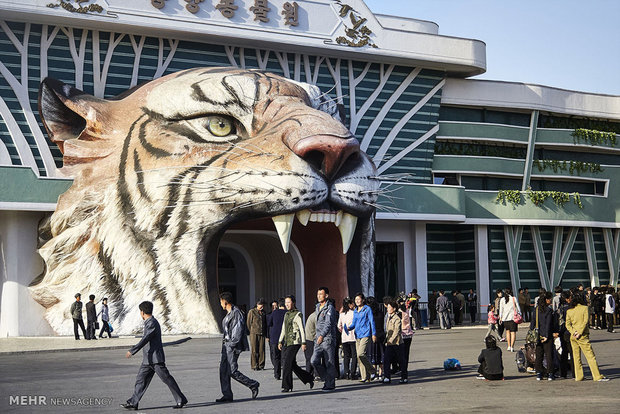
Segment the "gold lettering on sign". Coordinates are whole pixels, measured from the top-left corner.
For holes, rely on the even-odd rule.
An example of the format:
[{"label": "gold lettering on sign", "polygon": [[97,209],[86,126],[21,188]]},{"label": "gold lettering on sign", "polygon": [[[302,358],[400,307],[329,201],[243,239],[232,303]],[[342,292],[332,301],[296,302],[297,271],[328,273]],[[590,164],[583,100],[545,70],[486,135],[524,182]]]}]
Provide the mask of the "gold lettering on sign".
[{"label": "gold lettering on sign", "polygon": [[200,10],[199,3],[203,2],[205,0],[185,0],[188,4],[187,3],[186,8],[190,13],[194,14],[198,12]]},{"label": "gold lettering on sign", "polygon": [[283,10],[281,14],[284,16],[285,25],[294,26],[298,26],[298,2],[287,2],[283,4]]},{"label": "gold lettering on sign", "polygon": [[250,11],[255,14],[254,21],[259,21],[265,23],[269,22],[269,18],[267,17],[267,13],[272,10],[268,6],[268,0],[254,0],[254,6],[250,7]]},{"label": "gold lettering on sign", "polygon": [[69,2],[63,0],[59,0],[59,3],[50,3],[45,6],[51,8],[55,8],[60,7],[72,13],[89,14],[93,12],[100,13],[104,11],[103,7],[99,5],[95,4],[91,4],[83,6],[80,4],[86,2],[90,0],[75,0],[79,7],[75,7]]},{"label": "gold lettering on sign", "polygon": [[230,18],[234,17],[234,13],[238,8],[238,6],[234,5],[234,0],[220,0],[219,4],[218,4],[214,7],[219,10],[223,16],[230,19]]},{"label": "gold lettering on sign", "polygon": [[374,33],[366,25],[367,19],[362,17],[360,14],[349,5],[340,3],[340,0],[336,2],[341,5],[339,14],[341,18],[345,19],[348,14],[351,25],[349,27],[345,21],[344,23],[344,30],[345,36],[340,36],[335,39],[338,44],[353,47],[360,47],[369,46],[374,48],[378,47],[370,37]]},{"label": "gold lettering on sign", "polygon": [[167,0],[151,0],[151,5],[158,9],[162,9],[165,5],[165,1]]}]

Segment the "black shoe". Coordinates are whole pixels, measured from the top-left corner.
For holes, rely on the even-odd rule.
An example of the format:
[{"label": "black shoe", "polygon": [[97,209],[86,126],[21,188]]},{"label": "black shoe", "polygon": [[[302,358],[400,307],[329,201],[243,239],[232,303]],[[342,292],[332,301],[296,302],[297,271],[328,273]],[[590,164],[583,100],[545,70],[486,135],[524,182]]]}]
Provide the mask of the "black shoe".
[{"label": "black shoe", "polygon": [[324,392],[330,392],[335,390],[335,387],[323,387],[322,390]]},{"label": "black shoe", "polygon": [[185,400],[181,402],[176,404],[176,405],[172,407],[175,409],[180,409],[184,407],[188,402],[188,400]]},{"label": "black shoe", "polygon": [[313,380],[309,382],[310,386],[310,389],[313,389],[314,385],[314,381]]},{"label": "black shoe", "polygon": [[293,391],[290,389],[282,389],[281,392],[283,393],[287,393]]},{"label": "black shoe", "polygon": [[259,392],[259,386],[261,385],[257,385],[256,387],[251,388],[252,394],[252,399],[256,399],[257,396]]},{"label": "black shoe", "polygon": [[220,398],[215,400],[216,403],[224,403],[233,402],[233,398],[225,397],[224,396]]},{"label": "black shoe", "polygon": [[133,405],[129,403],[121,403],[120,406],[128,410],[138,410],[138,406],[137,405]]}]

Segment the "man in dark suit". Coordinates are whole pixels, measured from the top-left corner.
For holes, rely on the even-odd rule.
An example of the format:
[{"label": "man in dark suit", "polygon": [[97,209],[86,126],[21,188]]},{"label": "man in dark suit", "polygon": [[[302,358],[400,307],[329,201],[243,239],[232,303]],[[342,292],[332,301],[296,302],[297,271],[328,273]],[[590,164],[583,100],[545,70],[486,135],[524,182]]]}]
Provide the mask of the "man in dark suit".
[{"label": "man in dark suit", "polygon": [[231,385],[231,378],[242,384],[250,389],[252,393],[252,399],[256,398],[258,394],[260,385],[258,381],[249,378],[243,374],[238,369],[238,358],[241,352],[249,350],[248,340],[245,332],[246,328],[244,316],[240,309],[232,303],[232,294],[229,292],[224,292],[220,294],[220,305],[227,313],[222,322],[222,326],[224,334],[221,355],[221,359],[219,372],[220,376],[220,383],[223,396],[215,401],[219,403],[233,402],[233,395]]},{"label": "man in dark suit", "polygon": [[90,340],[91,339],[96,340],[96,326],[95,326],[97,318],[95,305],[94,303],[95,295],[91,294],[89,297],[89,301],[86,305],[87,321],[87,328],[86,339]]},{"label": "man in dark suit", "polygon": [[281,380],[281,352],[278,347],[278,343],[284,319],[286,312],[285,307],[284,298],[280,298],[278,302],[278,307],[270,313],[267,317],[268,336],[267,340],[269,340],[271,361],[274,368],[274,379]]},{"label": "man in dark suit", "polygon": [[136,379],[134,395],[125,403],[120,405],[124,408],[137,411],[139,402],[148,387],[153,376],[156,373],[164,383],[168,386],[177,404],[172,408],[182,408],[187,404],[188,400],[181,391],[178,385],[166,367],[161,335],[161,329],[157,320],[152,316],[153,306],[152,302],[144,301],[139,306],[141,316],[144,321],[144,332],[141,340],[127,352],[126,357],[129,358],[143,348],[143,360]]}]

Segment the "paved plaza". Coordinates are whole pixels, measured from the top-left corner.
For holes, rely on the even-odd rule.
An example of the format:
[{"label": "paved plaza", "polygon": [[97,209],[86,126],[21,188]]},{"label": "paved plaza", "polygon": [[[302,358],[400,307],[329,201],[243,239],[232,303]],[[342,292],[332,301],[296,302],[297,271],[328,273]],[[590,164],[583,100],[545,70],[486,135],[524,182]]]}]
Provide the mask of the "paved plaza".
[{"label": "paved plaza", "polygon": [[[442,331],[437,329],[417,331],[413,341],[409,373],[410,383],[405,385],[360,384],[356,381],[339,380],[336,391],[327,394],[320,391],[320,383],[311,391],[295,378],[294,393],[280,394],[280,382],[274,380],[270,370],[254,372],[249,367],[249,353],[245,351],[240,359],[241,372],[261,382],[259,398],[250,400],[250,391],[233,382],[236,402],[217,406],[213,401],[220,396],[218,369],[220,354],[220,340],[213,338],[195,338],[184,341],[173,338],[164,338],[165,342],[174,343],[165,347],[168,367],[189,399],[189,404],[182,412],[196,413],[213,412],[240,413],[331,412],[335,413],[370,412],[487,412],[512,406],[511,412],[551,412],[563,407],[595,413],[600,412],[616,412],[620,404],[620,335],[599,331],[592,332],[593,344],[602,372],[612,380],[607,383],[593,383],[586,367],[586,381],[579,384],[572,380],[538,381],[531,375],[518,373],[513,354],[504,352],[505,382],[476,381],[477,357],[483,345],[484,330],[480,328],[464,328]],[[118,406],[131,395],[141,355],[126,360],[124,355],[127,348],[97,349],[80,352],[68,351],[16,353],[0,353],[2,372],[0,379],[0,412],[32,413],[43,412],[65,413],[82,412],[125,412]],[[174,403],[168,390],[158,378],[154,378],[140,405],[140,412],[157,413],[172,412],[170,408]],[[26,406],[10,405],[11,396],[42,396],[47,404]],[[462,371],[445,373],[442,367],[443,360],[453,356],[463,363]],[[523,344],[525,329],[520,329],[517,346]],[[139,340],[119,339],[124,343],[134,343]],[[86,341],[80,341],[77,347],[88,347]],[[62,398],[68,399],[68,405],[51,405],[62,403]],[[102,341],[112,345],[116,339]]]}]

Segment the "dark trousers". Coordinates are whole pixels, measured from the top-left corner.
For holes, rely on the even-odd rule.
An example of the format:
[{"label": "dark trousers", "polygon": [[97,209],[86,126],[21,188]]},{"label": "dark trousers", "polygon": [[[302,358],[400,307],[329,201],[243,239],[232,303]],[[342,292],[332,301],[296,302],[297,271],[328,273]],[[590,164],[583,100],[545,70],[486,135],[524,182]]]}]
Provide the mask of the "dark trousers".
[{"label": "dark trousers", "polygon": [[[553,339],[549,337],[545,343],[538,342],[536,346],[536,350],[535,369],[538,374],[552,375],[554,370],[553,361]],[[544,368],[543,363],[543,358],[546,357],[547,361],[547,369]]]},{"label": "dark trousers", "polygon": [[282,388],[284,389],[293,390],[293,372],[305,384],[311,383],[314,379],[313,375],[299,367],[296,360],[296,356],[301,345],[283,346],[282,353]]},{"label": "dark trousers", "polygon": [[270,340],[270,356],[274,371],[274,378],[279,379],[281,378],[282,362],[282,353],[279,349],[277,343],[272,344]]},{"label": "dark trousers", "polygon": [[320,344],[315,343],[311,361],[316,373],[324,380],[324,388],[329,389],[335,388],[336,370],[334,360],[335,354],[334,350],[335,346],[328,337]]},{"label": "dark trousers", "polygon": [[351,378],[355,376],[357,371],[357,363],[356,342],[346,342],[342,344],[343,352],[343,363],[344,367],[343,371],[344,375]]},{"label": "dark trousers", "polygon": [[503,334],[505,329],[503,323],[498,323],[497,329],[497,333],[500,338],[502,338]]},{"label": "dark trousers", "polygon": [[[385,378],[391,379],[391,373],[392,367],[391,367],[394,362],[399,362],[403,359],[400,354],[401,348],[397,345],[387,345],[384,350],[383,357],[383,373]],[[407,373],[401,369],[401,379],[407,378]]]},{"label": "dark trousers", "polygon": [[435,308],[435,304],[429,304],[429,309],[428,307],[429,313],[429,325],[435,324],[434,323],[437,318],[437,312]]},{"label": "dark trousers", "polygon": [[530,322],[531,320],[531,313],[530,306],[526,304],[523,308],[523,315],[526,322]]},{"label": "dark trousers", "polygon": [[95,323],[97,322],[93,321],[87,320],[87,334],[86,339],[96,339],[96,334]]},{"label": "dark trousers", "polygon": [[75,340],[80,339],[78,330],[78,326],[80,327],[82,331],[85,338],[88,338],[84,324],[82,319],[75,319],[74,317],[73,321],[74,325],[74,330]]},{"label": "dark trousers", "polygon": [[178,403],[182,403],[187,401],[187,399],[180,389],[174,378],[169,372],[164,362],[159,364],[141,365],[136,380],[134,393],[130,399],[127,402],[132,405],[137,406],[156,372],[159,377],[169,388],[177,404]]},{"label": "dark trousers", "polygon": [[232,399],[233,395],[231,385],[231,378],[234,379],[241,384],[251,389],[257,388],[260,384],[255,380],[249,378],[241,373],[238,369],[238,358],[241,352],[241,351],[222,345],[220,368],[219,370],[221,390],[224,398]]},{"label": "dark trousers", "polygon": [[614,321],[614,314],[612,313],[606,313],[607,329],[608,332],[613,332],[614,328],[613,329]]},{"label": "dark trousers", "polygon": [[400,354],[401,358],[400,362],[401,378],[406,379],[408,375],[408,365],[410,354],[410,349],[412,341],[412,338],[404,338],[400,346]]},{"label": "dark trousers", "polygon": [[99,336],[101,338],[104,332],[107,332],[109,338],[111,338],[111,333],[108,321],[102,321],[102,327],[100,331]]},{"label": "dark trousers", "polygon": [[470,305],[469,308],[469,310],[471,321],[472,324],[476,322],[476,320],[477,312],[476,305]]},{"label": "dark trousers", "polygon": [[560,357],[560,376],[566,378],[569,370],[569,368],[574,378],[574,370],[571,363],[569,363],[569,355],[572,355],[572,350],[570,340],[570,333],[566,332],[565,331],[565,335],[560,335],[560,340],[562,349],[562,353]]},{"label": "dark trousers", "polygon": [[486,365],[486,361],[483,361],[479,367],[478,369],[478,373],[483,376],[488,380],[500,380],[504,379],[503,374],[486,374],[485,371]]},{"label": "dark trousers", "polygon": [[314,341],[312,340],[306,340],[306,349],[304,352],[305,359],[306,363],[306,371],[310,373],[310,374],[314,374],[314,369],[311,360],[313,354],[314,346]]},{"label": "dark trousers", "polygon": [[251,369],[264,369],[265,363],[265,337],[262,335],[254,334],[250,334],[251,360]]}]

